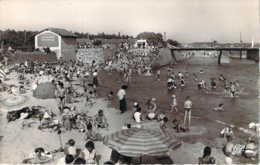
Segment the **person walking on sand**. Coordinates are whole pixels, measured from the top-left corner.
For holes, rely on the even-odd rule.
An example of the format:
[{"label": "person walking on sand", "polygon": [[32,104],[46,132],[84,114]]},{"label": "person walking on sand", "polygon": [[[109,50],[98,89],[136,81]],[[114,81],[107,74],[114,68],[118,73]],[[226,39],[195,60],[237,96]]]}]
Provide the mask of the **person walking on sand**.
[{"label": "person walking on sand", "polygon": [[119,90],[117,94],[119,101],[119,108],[122,114],[123,113],[127,110],[126,96],[126,93],[127,85],[122,85],[120,90]]},{"label": "person walking on sand", "polygon": [[[186,129],[188,130],[190,129],[191,117],[192,103],[191,99],[190,101],[190,96],[187,96],[185,101],[184,104],[185,115],[184,116],[184,124],[183,124]],[[186,122],[188,119],[188,125],[189,126],[185,127],[186,126]]]}]

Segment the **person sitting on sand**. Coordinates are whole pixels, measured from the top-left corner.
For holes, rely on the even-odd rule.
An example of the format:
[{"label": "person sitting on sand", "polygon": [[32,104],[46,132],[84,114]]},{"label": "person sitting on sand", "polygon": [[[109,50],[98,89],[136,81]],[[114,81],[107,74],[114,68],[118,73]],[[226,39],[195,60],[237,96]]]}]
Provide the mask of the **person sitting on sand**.
[{"label": "person sitting on sand", "polygon": [[95,115],[94,119],[94,123],[97,128],[107,128],[108,126],[107,118],[105,116],[103,110],[99,110],[97,115]]},{"label": "person sitting on sand", "polygon": [[252,122],[251,123],[250,122],[248,126],[249,128],[250,129],[251,129],[255,131],[258,137],[260,137],[260,123],[256,123]]},{"label": "person sitting on sand", "polygon": [[47,124],[51,123],[51,120],[52,118],[50,113],[49,110],[46,109],[42,117],[41,124],[44,124],[42,125]]},{"label": "person sitting on sand", "polygon": [[92,124],[90,123],[88,123],[87,126],[87,130],[84,136],[85,141],[91,140],[92,141],[97,141],[102,139],[100,138],[102,138],[100,134],[99,134],[94,131],[93,130]]},{"label": "person sitting on sand", "polygon": [[113,100],[114,94],[113,90],[112,92],[111,90],[108,95],[108,100]]},{"label": "person sitting on sand", "polygon": [[226,155],[232,155],[233,153],[233,149],[235,145],[232,141],[232,139],[228,139],[227,143],[224,145],[223,149],[223,153]]},{"label": "person sitting on sand", "polygon": [[226,78],[222,75],[224,74],[220,74],[219,79],[219,81],[224,81],[222,82],[226,81]]},{"label": "person sitting on sand", "polygon": [[213,90],[217,88],[217,86],[216,82],[214,78],[212,78],[210,83],[211,85],[211,89]]},{"label": "person sitting on sand", "polygon": [[59,165],[64,165],[73,164],[74,160],[74,159],[73,155],[65,154],[65,156],[59,159],[56,164]]},{"label": "person sitting on sand", "polygon": [[19,93],[21,94],[25,94],[26,92],[26,91],[23,85],[22,84],[19,88]]},{"label": "person sitting on sand", "polygon": [[166,125],[168,121],[168,118],[166,116],[164,117],[163,118],[160,122],[160,128],[163,130],[167,128],[167,125]]},{"label": "person sitting on sand", "polygon": [[137,111],[136,110],[140,107],[138,102],[134,102],[133,107],[133,113]]},{"label": "person sitting on sand", "polygon": [[183,79],[184,77],[184,76],[182,72],[178,72],[178,74],[177,74],[179,79]]},{"label": "person sitting on sand", "polygon": [[83,118],[80,114],[78,114],[74,117],[76,118],[75,124],[76,122],[76,127],[79,131],[80,132],[85,132],[85,122]]},{"label": "person sitting on sand", "polygon": [[215,158],[211,156],[211,148],[208,146],[207,145],[204,149],[203,154],[203,156],[198,158],[198,164],[215,164],[216,161]]},{"label": "person sitting on sand", "polygon": [[255,159],[253,158],[257,157],[258,153],[258,149],[256,144],[255,141],[250,138],[249,138],[247,143],[246,145],[243,153],[246,158],[248,158]]},{"label": "person sitting on sand", "polygon": [[122,130],[130,129],[132,127],[131,124],[127,123],[123,125],[125,126],[122,127]]},{"label": "person sitting on sand", "polygon": [[95,102],[94,103],[95,93],[94,92],[90,90],[90,91],[87,92],[87,90],[85,94],[86,94],[86,101],[85,106],[89,106],[87,105],[92,106],[93,106]]},{"label": "person sitting on sand", "polygon": [[183,126],[182,128],[180,121],[176,119],[175,118],[172,122],[173,126],[173,130],[174,128],[178,134],[180,132],[185,132],[186,130]]},{"label": "person sitting on sand", "polygon": [[165,113],[161,112],[157,115],[157,119],[160,123],[166,116]]},{"label": "person sitting on sand", "polygon": [[84,158],[88,164],[95,164],[96,162],[96,154],[95,145],[93,141],[88,141],[87,143],[86,141],[85,148],[82,153],[83,153],[84,157]]},{"label": "person sitting on sand", "polygon": [[139,123],[141,122],[142,118],[141,107],[139,107],[136,111],[136,113],[135,111],[133,117],[136,122]]},{"label": "person sitting on sand", "polygon": [[150,120],[154,120],[156,117],[157,104],[156,103],[156,98],[152,98],[150,102],[148,104],[148,108],[147,112],[148,110],[147,119]]},{"label": "person sitting on sand", "polygon": [[81,149],[79,148],[76,149],[76,154],[74,158],[73,164],[82,164],[80,165],[86,164],[86,160],[85,160]]},{"label": "person sitting on sand", "polygon": [[75,156],[76,154],[75,140],[71,139],[66,143],[66,145],[64,150],[64,154],[65,152],[66,154]]},{"label": "person sitting on sand", "polygon": [[71,120],[72,116],[70,112],[68,112],[70,111],[66,109],[67,112],[64,112],[63,116],[62,117],[63,124],[65,128],[65,130],[70,131],[72,129],[72,125]]},{"label": "person sitting on sand", "polygon": [[29,161],[25,163],[37,163],[48,162],[52,160],[53,159],[53,155],[48,152],[47,152],[41,147],[39,147],[35,149],[33,153],[30,154],[28,159],[26,160]]}]

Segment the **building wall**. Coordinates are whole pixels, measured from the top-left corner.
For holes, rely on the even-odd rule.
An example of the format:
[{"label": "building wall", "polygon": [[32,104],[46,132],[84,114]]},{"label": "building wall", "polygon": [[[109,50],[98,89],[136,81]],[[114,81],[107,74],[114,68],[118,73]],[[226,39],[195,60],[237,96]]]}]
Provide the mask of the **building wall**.
[{"label": "building wall", "polygon": [[61,36],[53,32],[49,31],[45,31],[40,33],[35,36],[35,49],[38,49],[43,50],[43,48],[45,48],[49,47],[52,52],[53,50],[56,54],[57,58],[60,58],[61,56]]},{"label": "building wall", "polygon": [[64,38],[64,36],[61,40],[61,54],[63,59],[67,61],[68,60],[76,60],[76,47],[77,45],[76,38]]}]

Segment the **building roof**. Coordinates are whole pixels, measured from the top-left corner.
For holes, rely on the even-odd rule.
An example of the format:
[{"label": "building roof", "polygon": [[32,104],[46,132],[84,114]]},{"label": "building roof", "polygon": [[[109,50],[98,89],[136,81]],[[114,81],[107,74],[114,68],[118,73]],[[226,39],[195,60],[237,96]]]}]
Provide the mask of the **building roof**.
[{"label": "building roof", "polygon": [[91,40],[87,38],[77,38],[76,40],[77,42],[82,43],[82,42],[87,43],[91,42]]},{"label": "building roof", "polygon": [[47,28],[41,31],[41,32],[49,30],[50,31],[60,35],[60,36],[65,37],[71,37],[76,38],[77,36],[73,33],[64,29],[58,28]]}]

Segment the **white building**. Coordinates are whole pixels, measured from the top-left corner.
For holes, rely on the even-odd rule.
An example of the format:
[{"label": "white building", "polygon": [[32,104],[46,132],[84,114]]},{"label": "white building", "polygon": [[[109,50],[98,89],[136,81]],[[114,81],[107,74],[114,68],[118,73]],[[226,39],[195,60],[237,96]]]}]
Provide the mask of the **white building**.
[{"label": "white building", "polygon": [[149,45],[148,44],[147,40],[141,39],[140,39],[136,41],[134,45],[134,47],[139,48],[148,48]]},{"label": "white building", "polygon": [[62,58],[61,57],[66,60],[75,59],[76,59],[76,35],[75,35],[71,32],[68,31],[64,29],[52,28],[47,28],[42,31],[35,36],[35,49],[43,50],[45,48],[50,48],[51,51],[55,52],[58,59]]}]

